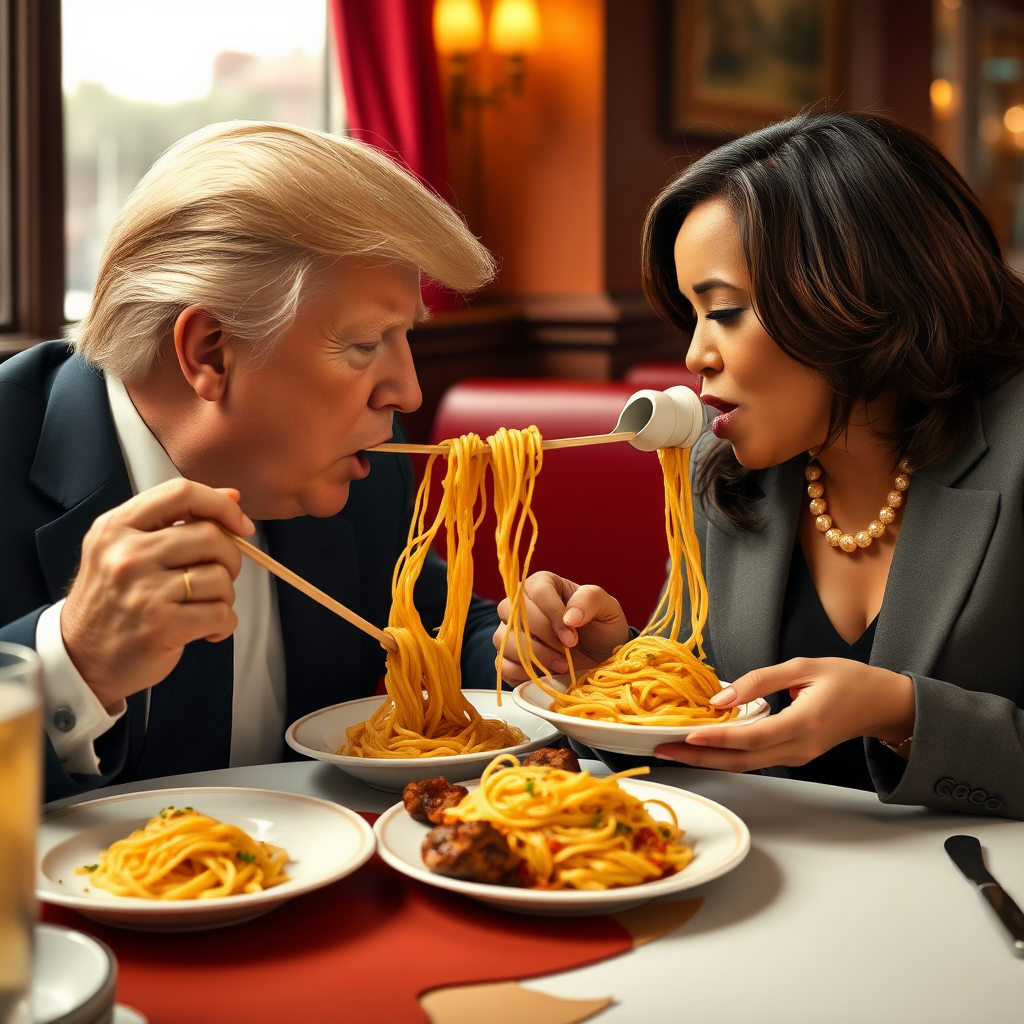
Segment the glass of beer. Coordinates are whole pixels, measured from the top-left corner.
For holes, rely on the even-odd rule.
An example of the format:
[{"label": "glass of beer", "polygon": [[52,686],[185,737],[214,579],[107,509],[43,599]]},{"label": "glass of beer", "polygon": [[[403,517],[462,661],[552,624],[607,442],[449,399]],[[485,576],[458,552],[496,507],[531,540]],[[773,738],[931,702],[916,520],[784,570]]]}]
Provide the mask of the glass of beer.
[{"label": "glass of beer", "polygon": [[32,978],[32,955],[36,907],[34,894],[36,830],[40,810],[42,753],[41,696],[41,668],[37,653],[27,647],[0,642],[0,1024],[13,1024],[31,1020],[29,1001]]}]

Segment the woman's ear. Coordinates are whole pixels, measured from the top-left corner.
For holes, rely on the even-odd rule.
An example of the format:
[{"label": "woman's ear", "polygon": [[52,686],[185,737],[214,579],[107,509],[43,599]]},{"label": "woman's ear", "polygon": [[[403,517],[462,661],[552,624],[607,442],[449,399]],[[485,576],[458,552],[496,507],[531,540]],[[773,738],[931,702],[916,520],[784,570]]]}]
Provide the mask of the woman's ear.
[{"label": "woman's ear", "polygon": [[198,396],[207,401],[219,401],[226,395],[233,366],[234,352],[220,321],[198,306],[189,306],[180,313],[174,325],[173,336],[175,351],[182,374]]}]

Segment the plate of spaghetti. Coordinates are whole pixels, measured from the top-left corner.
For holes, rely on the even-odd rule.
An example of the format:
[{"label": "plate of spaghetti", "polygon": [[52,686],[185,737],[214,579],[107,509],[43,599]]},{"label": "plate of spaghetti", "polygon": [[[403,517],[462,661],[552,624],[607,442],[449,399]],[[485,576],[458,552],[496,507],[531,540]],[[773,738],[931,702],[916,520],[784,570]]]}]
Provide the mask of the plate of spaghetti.
[{"label": "plate of spaghetti", "polygon": [[[637,778],[650,769],[638,768],[612,775],[596,776],[563,763],[499,755],[487,766],[479,782],[462,788],[437,779],[409,785],[401,802],[384,813],[374,825],[381,857],[392,867],[413,878],[511,911],[552,916],[582,916],[620,910],[709,882],[735,868],[749,852],[750,836],[746,826],[733,812],[702,796]],[[550,751],[554,757],[572,752]]]},{"label": "plate of spaghetti", "polygon": [[[389,751],[387,756],[363,756],[350,752],[350,732],[372,718],[386,702],[386,697],[377,696],[335,705],[310,714],[292,724],[286,732],[286,741],[290,747],[303,755],[331,763],[376,789],[399,793],[407,783],[444,774],[451,782],[477,778],[497,752],[485,743],[469,745],[477,748],[458,754],[458,747],[445,747],[435,741],[429,755],[416,751],[416,744],[422,742],[414,734],[409,741],[410,750],[402,756]],[[520,732],[522,738],[520,742],[503,749],[507,753],[521,755],[550,743],[558,734],[558,728],[506,700],[499,710],[494,690],[462,690],[462,696],[486,723],[500,719]]]},{"label": "plate of spaghetti", "polygon": [[146,931],[195,931],[222,927],[258,917],[292,898],[342,878],[359,868],[374,852],[375,840],[369,825],[356,813],[330,802],[301,795],[251,789],[209,787],[120,794],[73,805],[51,813],[41,822],[38,840],[37,895],[41,901],[72,908],[87,917],[113,926]]},{"label": "plate of spaghetti", "polygon": [[552,700],[552,693],[568,693],[571,685],[566,679],[545,679],[543,687],[532,681],[521,684],[512,692],[512,699],[521,708],[545,720],[568,736],[594,749],[636,756],[654,756],[655,747],[664,743],[682,742],[692,729],[710,724],[720,728],[739,727],[766,717],[771,709],[762,697],[739,707],[735,716],[728,718],[700,717],[698,708],[687,725],[659,724],[656,715],[645,716],[624,714],[618,719],[568,714]]},{"label": "plate of spaghetti", "polygon": [[564,648],[570,676],[561,683],[553,680],[535,654],[528,624],[525,586],[539,528],[530,508],[532,482],[542,465],[539,440],[525,431],[520,442],[535,458],[520,458],[506,468],[494,463],[495,505],[499,520],[508,519],[506,534],[516,541],[498,545],[499,562],[509,604],[508,625],[499,649],[499,661],[513,648],[529,679],[514,690],[513,699],[523,709],[546,719],[567,735],[593,747],[623,754],[650,755],[658,744],[682,740],[691,729],[702,726],[737,726],[765,717],[771,709],[761,698],[741,708],[719,709],[709,702],[722,685],[705,655],[703,638],[708,619],[708,591],[702,570],[700,549],[694,526],[689,449],[667,448],[657,451],[664,481],[666,538],[669,560],[668,580],[650,621],[638,634],[614,650],[606,661],[577,675],[569,648]]}]

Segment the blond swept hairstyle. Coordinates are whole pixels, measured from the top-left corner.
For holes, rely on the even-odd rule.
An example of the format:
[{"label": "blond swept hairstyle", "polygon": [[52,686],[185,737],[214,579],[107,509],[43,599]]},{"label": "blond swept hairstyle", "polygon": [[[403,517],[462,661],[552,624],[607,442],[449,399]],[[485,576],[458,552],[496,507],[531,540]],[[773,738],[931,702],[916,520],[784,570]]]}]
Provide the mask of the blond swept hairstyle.
[{"label": "blond swept hairstyle", "polygon": [[155,163],[128,198],[106,239],[90,311],[70,332],[69,341],[82,356],[124,381],[143,380],[154,366],[179,314],[190,305],[201,306],[259,358],[264,358],[298,313],[305,289],[318,272],[342,257],[415,267],[427,278],[461,293],[476,290],[494,277],[495,261],[452,208],[379,150],[352,139],[283,124],[232,122],[204,127],[176,144]]}]

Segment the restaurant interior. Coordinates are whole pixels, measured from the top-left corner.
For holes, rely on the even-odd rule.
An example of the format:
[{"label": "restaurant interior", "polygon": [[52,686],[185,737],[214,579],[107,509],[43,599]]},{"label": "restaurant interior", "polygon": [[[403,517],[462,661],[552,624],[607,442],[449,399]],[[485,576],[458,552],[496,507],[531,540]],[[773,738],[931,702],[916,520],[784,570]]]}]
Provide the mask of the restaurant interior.
[{"label": "restaurant interior", "polygon": [[[427,281],[421,295],[431,314],[408,333],[423,402],[402,416],[405,440],[415,447],[534,424],[545,438],[591,438],[622,430],[635,397],[681,388],[700,394],[701,380],[685,366],[689,335],[660,318],[642,291],[641,237],[650,203],[674,176],[726,142],[807,109],[881,112],[927,135],[976,192],[1010,266],[1024,273],[1024,0],[176,0],[0,0],[0,365],[68,334],[89,310],[106,232],[150,164],[174,141],[210,123],[237,119],[277,121],[348,136],[381,149],[449,204],[499,263],[492,282],[466,296]],[[246,1021],[541,1022],[674,1020],[796,1022],[1020,1020],[1024,917],[1003,890],[980,899],[944,856],[941,840],[965,828],[979,836],[994,875],[1024,903],[1024,826],[992,815],[960,825],[954,815],[880,802],[874,793],[755,775],[656,765],[644,782],[686,793],[688,802],[657,794],[701,856],[685,889],[660,877],[639,901],[620,887],[584,903],[522,888],[482,897],[483,883],[425,885],[417,847],[427,827],[392,806],[404,783],[431,778],[347,765],[343,704],[291,721],[280,763],[236,766],[127,783],[88,817],[83,794],[47,804],[29,893],[17,892],[12,780],[14,747],[0,707],[0,868],[0,1024]],[[614,593],[629,624],[649,621],[665,582],[666,472],[650,449],[619,442],[553,452],[533,494],[534,566]],[[137,910],[97,904],[65,883],[117,823],[157,815],[154,787],[168,806],[201,799],[204,814],[266,824],[262,837],[289,850],[300,885],[247,907],[205,898]],[[473,593],[496,603],[510,595],[493,509],[472,550]],[[37,924],[35,1010],[12,1000],[18,899]],[[308,606],[337,628],[358,586],[334,595],[240,540],[243,553],[313,597]],[[560,746],[557,717],[493,706],[493,671],[484,719],[504,717],[538,747]],[[973,805],[1001,799],[959,778],[944,780]],[[481,777],[491,757],[447,769],[449,782]],[[431,511],[437,509],[446,458],[435,459]],[[583,750],[602,749],[602,734],[583,731]],[[412,457],[418,483],[428,462]],[[442,533],[434,548],[454,557]]]}]

